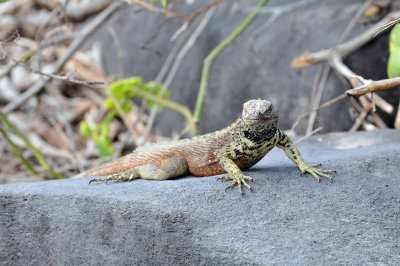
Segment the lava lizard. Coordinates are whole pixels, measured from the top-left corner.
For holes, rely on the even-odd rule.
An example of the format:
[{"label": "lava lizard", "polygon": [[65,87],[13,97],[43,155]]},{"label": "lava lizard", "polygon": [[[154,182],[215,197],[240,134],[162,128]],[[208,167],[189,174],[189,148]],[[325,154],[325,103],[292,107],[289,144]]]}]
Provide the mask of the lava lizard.
[{"label": "lava lizard", "polygon": [[132,153],[106,164],[82,173],[77,177],[90,176],[108,176],[104,178],[93,179],[89,182],[115,180],[127,181],[139,178],[151,180],[163,180],[180,177],[191,174],[198,177],[217,175],[228,172],[228,176],[217,178],[225,180],[234,180],[231,184],[227,186],[226,190],[238,185],[240,193],[242,193],[242,184],[251,191],[251,188],[247,180],[254,181],[251,177],[244,175],[241,170],[248,169],[262,159],[270,150],[276,146],[284,151],[289,158],[297,165],[302,174],[308,172],[319,181],[320,176],[332,180],[332,176],[328,175],[336,171],[317,169],[322,164],[307,164],[304,160],[296,147],[287,135],[277,127],[278,119],[278,113],[271,102],[264,100],[251,100],[243,104],[242,115],[231,125],[221,130],[189,139],[157,143],[139,148]]}]

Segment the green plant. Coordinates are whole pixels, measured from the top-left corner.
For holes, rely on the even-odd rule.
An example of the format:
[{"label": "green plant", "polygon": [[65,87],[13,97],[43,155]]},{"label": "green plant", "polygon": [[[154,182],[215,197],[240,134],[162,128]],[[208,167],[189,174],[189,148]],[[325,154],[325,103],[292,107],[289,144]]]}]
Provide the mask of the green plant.
[{"label": "green plant", "polygon": [[[145,94],[151,94],[155,96],[161,97],[162,87],[161,83],[157,85],[153,81],[143,84],[141,77],[134,77],[126,79],[121,79],[115,82],[110,85],[110,93],[114,96],[118,103],[122,108],[125,113],[130,112],[133,106],[132,105],[131,99],[137,96],[141,98],[146,98]],[[118,115],[118,111],[116,108],[112,97],[109,95],[105,103],[105,108],[109,110],[115,110]],[[146,108],[151,109],[156,102],[153,100],[149,100]],[[161,98],[165,99],[169,99],[169,91],[166,91]]]},{"label": "green plant", "polygon": [[115,153],[114,152],[111,141],[108,136],[109,132],[109,125],[115,114],[110,112],[103,121],[98,124],[94,123],[89,123],[83,120],[80,125],[80,131],[86,138],[90,139],[94,142],[96,147],[99,151],[101,157],[109,156]]},{"label": "green plant", "polygon": [[150,0],[151,3],[155,4],[161,2],[162,5],[165,9],[167,6],[167,0]]},{"label": "green plant", "polygon": [[80,126],[81,133],[86,137],[93,140],[100,153],[101,156],[108,156],[113,154],[114,150],[112,147],[112,143],[108,136],[110,123],[114,118],[124,116],[118,111],[121,110],[125,113],[129,112],[133,109],[132,99],[136,97],[148,100],[147,108],[150,109],[156,104],[160,105],[159,112],[164,107],[172,109],[182,114],[186,118],[189,125],[194,125],[193,115],[187,107],[170,101],[168,99],[169,95],[169,91],[163,92],[162,84],[157,84],[154,82],[143,83],[142,78],[138,77],[133,77],[131,78],[118,80],[110,85],[109,89],[109,93],[104,105],[109,112],[105,119],[99,123],[88,123],[87,121],[83,121]]},{"label": "green plant", "polygon": [[[216,47],[212,50],[204,60],[200,86],[197,97],[194,115],[195,119],[199,121],[201,116],[203,105],[204,100],[208,87],[209,74],[214,60],[224,49],[240,36],[243,31],[252,23],[259,13],[257,9],[249,15],[241,25],[237,28],[225,39]],[[261,0],[257,7],[260,8],[266,5],[269,0]],[[199,135],[200,133],[197,127],[194,132],[194,135]]]},{"label": "green plant", "polygon": [[389,50],[390,52],[389,61],[388,59],[387,73],[389,78],[399,77],[400,75],[400,25],[396,23],[396,25],[392,30],[390,34]]},{"label": "green plant", "polygon": [[39,174],[30,163],[30,162],[23,157],[22,152],[19,148],[9,136],[9,132],[12,132],[24,142],[27,148],[31,151],[38,161],[46,171],[50,174],[52,178],[61,179],[66,177],[54,171],[51,167],[46,161],[38,149],[32,145],[28,139],[13,125],[9,122],[7,118],[4,114],[0,112],[0,122],[1,120],[0,129],[0,133],[9,144],[11,147],[14,153],[21,161],[32,174]]},{"label": "green plant", "polygon": [[[135,77],[128,79],[122,79],[117,81],[110,85],[110,94],[105,103],[105,107],[110,111],[109,115],[99,124],[89,125],[84,121],[81,125],[81,132],[87,137],[94,141],[102,156],[109,155],[113,153],[111,142],[108,138],[108,129],[110,121],[117,115],[122,116],[117,109],[121,109],[125,113],[129,112],[132,108],[131,100],[136,96],[147,100],[149,110],[155,104],[172,109],[182,114],[186,119],[191,129],[193,137],[200,134],[197,123],[200,119],[205,95],[207,91],[209,74],[214,59],[246,29],[254,20],[258,14],[257,9],[250,14],[240,26],[236,29],[222,42],[215,48],[211,52],[204,60],[201,82],[196,102],[195,115],[185,106],[172,102],[168,100],[169,92],[162,93],[162,85],[158,85],[154,82],[143,84],[141,77]],[[154,4],[161,2],[165,9],[167,6],[167,0],[148,0]],[[260,0],[258,7],[264,7],[268,2],[268,0]],[[116,99],[120,108],[116,108],[115,103]]]}]

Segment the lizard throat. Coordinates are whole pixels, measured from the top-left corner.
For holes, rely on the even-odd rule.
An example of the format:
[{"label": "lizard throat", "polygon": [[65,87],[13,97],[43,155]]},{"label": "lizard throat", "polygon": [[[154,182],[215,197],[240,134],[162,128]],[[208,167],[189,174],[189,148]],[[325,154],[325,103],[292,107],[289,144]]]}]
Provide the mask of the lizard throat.
[{"label": "lizard throat", "polygon": [[244,137],[255,143],[260,143],[271,140],[275,135],[277,130],[277,126],[275,125],[264,125],[260,124],[250,125],[246,125],[245,122],[243,126],[242,124],[242,130]]}]

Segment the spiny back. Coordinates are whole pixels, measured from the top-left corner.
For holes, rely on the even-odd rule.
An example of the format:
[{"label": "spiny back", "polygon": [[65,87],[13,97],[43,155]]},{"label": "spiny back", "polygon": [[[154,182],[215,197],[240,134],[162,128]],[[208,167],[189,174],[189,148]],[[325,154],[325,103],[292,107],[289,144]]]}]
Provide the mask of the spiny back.
[{"label": "spiny back", "polygon": [[223,140],[225,135],[229,134],[239,122],[240,117],[235,123],[221,130],[189,139],[185,139],[173,141],[168,141],[151,144],[136,149],[132,153],[93,169],[87,171],[78,175],[78,177],[107,175],[125,171],[144,164],[154,164],[160,166],[165,164],[172,156],[181,156],[186,158],[188,154],[195,152],[208,152],[204,149],[214,150],[216,148],[213,144],[217,141]]}]

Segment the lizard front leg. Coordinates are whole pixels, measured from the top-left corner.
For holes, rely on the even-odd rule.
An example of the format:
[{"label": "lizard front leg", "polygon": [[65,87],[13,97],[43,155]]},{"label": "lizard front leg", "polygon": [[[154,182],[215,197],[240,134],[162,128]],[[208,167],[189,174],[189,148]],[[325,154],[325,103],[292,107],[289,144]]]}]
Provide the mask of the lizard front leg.
[{"label": "lizard front leg", "polygon": [[294,144],[286,134],[279,129],[277,133],[278,139],[276,146],[281,149],[283,149],[286,155],[297,165],[301,172],[303,174],[307,172],[311,174],[319,183],[320,179],[320,176],[328,179],[332,181],[333,177],[327,173],[336,173],[336,170],[330,170],[318,169],[317,167],[322,165],[320,163],[316,164],[307,164]]},{"label": "lizard front leg", "polygon": [[218,180],[234,180],[231,184],[227,186],[225,190],[232,188],[237,184],[238,186],[239,191],[242,195],[242,183],[247,189],[251,190],[250,184],[249,186],[246,181],[247,180],[253,181],[254,180],[250,177],[243,174],[240,169],[228,156],[224,155],[220,156],[219,155],[218,161],[219,163],[224,169],[228,174],[228,176],[226,176],[218,178]]},{"label": "lizard front leg", "polygon": [[172,178],[179,177],[188,173],[188,167],[187,162],[184,158],[179,156],[175,156],[170,159],[163,165],[159,167],[154,164],[146,164],[118,173],[112,174],[105,178],[94,179],[90,180],[89,185],[91,182],[102,181],[116,180],[125,181],[130,181],[139,178],[150,180],[164,180]]}]

